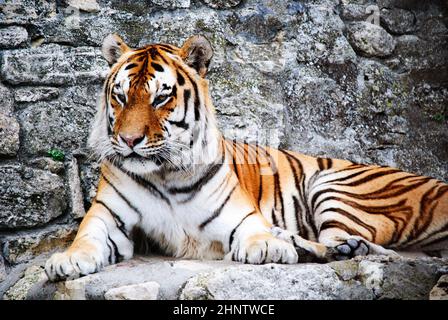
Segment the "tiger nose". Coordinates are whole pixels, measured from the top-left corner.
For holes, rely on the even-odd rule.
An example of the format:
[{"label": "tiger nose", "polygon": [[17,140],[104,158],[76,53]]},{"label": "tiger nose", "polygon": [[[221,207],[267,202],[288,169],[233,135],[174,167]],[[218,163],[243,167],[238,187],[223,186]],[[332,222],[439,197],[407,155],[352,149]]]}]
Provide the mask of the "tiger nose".
[{"label": "tiger nose", "polygon": [[121,135],[120,133],[120,136],[126,143],[130,148],[132,148],[139,143],[144,140],[144,135]]}]

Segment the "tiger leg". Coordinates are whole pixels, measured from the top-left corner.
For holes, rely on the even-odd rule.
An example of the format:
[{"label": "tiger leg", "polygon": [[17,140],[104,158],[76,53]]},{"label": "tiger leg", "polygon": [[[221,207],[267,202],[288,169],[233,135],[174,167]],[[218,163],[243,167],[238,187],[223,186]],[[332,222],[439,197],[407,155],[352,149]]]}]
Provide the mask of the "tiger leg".
[{"label": "tiger leg", "polygon": [[229,252],[224,259],[237,261],[252,264],[277,263],[289,263],[287,264],[297,263],[298,259],[298,255],[294,247],[291,243],[275,237],[270,231],[272,225],[259,213],[253,213],[245,217],[232,231],[230,235],[229,248]]},{"label": "tiger leg", "polygon": [[94,203],[84,218],[80,226],[77,234],[71,246],[64,252],[53,254],[46,263],[45,270],[48,277],[52,281],[64,279],[73,279],[85,275],[99,271],[103,266],[119,262],[120,260],[132,258],[133,252],[133,243],[129,240],[128,235],[123,226],[118,225],[111,212],[103,205],[99,203]]},{"label": "tiger leg", "polygon": [[324,230],[320,230],[318,241],[327,247],[327,252],[326,256],[328,260],[346,260],[355,256],[376,255],[398,255],[394,250],[387,249],[364,238],[360,236],[352,235],[345,231],[336,227],[332,227]]},{"label": "tiger leg", "polygon": [[292,244],[298,252],[300,261],[326,260],[327,252],[328,251],[326,246],[320,243],[302,238],[298,233],[294,233],[290,231],[277,227],[271,228],[271,232],[276,238],[281,239],[288,242]]}]

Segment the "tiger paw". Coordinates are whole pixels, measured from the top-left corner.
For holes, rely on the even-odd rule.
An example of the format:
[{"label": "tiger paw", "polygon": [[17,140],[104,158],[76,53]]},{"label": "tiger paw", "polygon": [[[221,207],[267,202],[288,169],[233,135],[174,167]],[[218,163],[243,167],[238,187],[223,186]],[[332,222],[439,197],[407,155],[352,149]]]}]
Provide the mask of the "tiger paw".
[{"label": "tiger paw", "polygon": [[364,256],[373,254],[376,255],[381,255],[396,256],[398,255],[395,251],[388,249],[357,236],[353,236],[345,239],[338,239],[338,244],[327,248],[327,256],[328,260],[345,260],[350,259],[356,256]]},{"label": "tiger paw", "polygon": [[339,245],[334,248],[333,253],[335,260],[346,260],[351,258],[355,256],[364,256],[369,254],[369,248],[366,242],[362,240],[354,239],[347,239],[346,241]]},{"label": "tiger paw", "polygon": [[307,262],[326,261],[327,250],[328,251],[326,246],[320,243],[312,241],[307,240],[301,237],[298,233],[294,233],[284,229],[277,227],[272,227],[270,231],[273,236],[277,238],[285,241],[292,244],[298,253],[300,257],[300,262]]},{"label": "tiger paw", "polygon": [[263,235],[257,235],[249,238],[236,247],[232,254],[232,260],[252,264],[277,263],[293,264],[298,262],[298,255],[293,245],[285,241],[275,238],[270,235],[265,236]]},{"label": "tiger paw", "polygon": [[86,252],[78,251],[71,252],[65,251],[67,252],[57,253],[53,254],[46,263],[45,267],[45,271],[50,281],[56,281],[65,279],[69,280],[77,278],[81,276],[97,272],[103,265],[101,259],[99,259]]}]

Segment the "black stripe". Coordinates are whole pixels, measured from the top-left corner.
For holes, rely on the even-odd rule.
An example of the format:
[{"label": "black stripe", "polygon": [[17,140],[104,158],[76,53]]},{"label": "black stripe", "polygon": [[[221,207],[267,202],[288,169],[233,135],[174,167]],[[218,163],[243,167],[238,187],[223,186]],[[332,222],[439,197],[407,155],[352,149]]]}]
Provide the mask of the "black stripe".
[{"label": "black stripe", "polygon": [[[99,219],[104,225],[106,229],[106,231],[104,231],[105,236],[107,236],[106,243],[107,246],[109,250],[109,254],[108,258],[109,264],[112,264],[113,262],[117,262],[117,257],[116,253],[118,253],[118,258],[122,257],[122,256],[119,252],[117,247],[114,241],[111,239],[109,231],[107,224],[102,217],[96,215],[92,217]],[[113,248],[109,245],[109,241],[113,246]]]},{"label": "black stripe", "polygon": [[319,196],[325,193],[332,192],[341,194],[346,195],[352,197],[356,199],[366,200],[370,200],[375,199],[375,200],[386,199],[399,196],[420,186],[426,183],[431,178],[424,178],[419,182],[412,185],[404,186],[399,185],[393,186],[393,184],[412,177],[406,176],[407,177],[402,177],[390,182],[384,187],[372,192],[361,194],[357,194],[345,191],[330,188],[319,191],[314,194],[311,200],[311,205],[315,211],[326,199],[321,200],[317,205],[316,202]]},{"label": "black stripe", "polygon": [[[439,185],[435,185],[425,192],[421,198],[419,202],[420,206],[419,210],[418,217],[415,222],[411,233],[411,237],[418,239],[422,235],[428,231],[428,229],[433,221],[434,212],[437,206],[439,200],[448,190],[448,186],[443,186],[439,188]],[[438,190],[432,195],[436,189]]]},{"label": "black stripe", "polygon": [[364,235],[363,235],[356,230],[349,227],[342,223],[338,221],[332,220],[328,220],[323,222],[320,228],[320,232],[321,232],[327,229],[334,228],[342,230],[346,232],[350,235],[355,235],[360,236],[364,238]]},{"label": "black stripe", "polygon": [[274,176],[274,185],[275,201],[274,205],[277,210],[277,197],[279,200],[281,217],[282,223],[284,228],[287,229],[286,226],[285,215],[284,208],[284,204],[280,182],[280,178],[277,170]]},{"label": "black stripe", "polygon": [[148,67],[149,57],[146,51],[144,54],[144,58],[142,66],[139,70],[138,75],[131,81],[130,86],[130,87],[134,86],[139,83],[143,81],[146,81],[146,77],[149,75],[148,71]]},{"label": "black stripe", "polygon": [[231,251],[232,246],[234,239],[234,235],[237,230],[245,220],[247,218],[253,214],[257,212],[256,211],[252,211],[252,212],[246,215],[233,229],[230,234],[229,241],[229,251]]},{"label": "black stripe", "polygon": [[121,255],[118,248],[116,244],[108,234],[108,239],[111,243],[113,245],[114,251],[114,259],[115,263],[119,262],[123,260],[123,255]]},{"label": "black stripe", "polygon": [[189,129],[189,125],[186,123],[182,121],[174,121],[168,120],[168,124],[169,123],[172,125],[182,128],[182,129],[187,130]]},{"label": "black stripe", "polygon": [[373,242],[375,242],[376,238],[376,232],[377,232],[376,228],[364,222],[355,216],[348,212],[340,208],[328,208],[324,210],[319,214],[323,214],[327,212],[333,212],[342,215],[351,220],[355,223],[361,226],[370,232],[371,236],[371,239],[367,239]]},{"label": "black stripe", "polygon": [[167,190],[172,194],[179,193],[191,193],[195,194],[200,191],[200,189],[212,179],[223,165],[224,161],[224,153],[223,153],[221,161],[218,162],[210,165],[206,173],[192,185],[181,187],[173,187]]},{"label": "black stripe", "polygon": [[198,121],[200,117],[200,105],[199,94],[197,85],[190,76],[184,69],[181,65],[177,64],[176,63],[176,67],[182,71],[188,79],[192,85],[194,89],[195,99],[194,105],[195,111],[195,120]]},{"label": "black stripe", "polygon": [[161,65],[154,62],[151,62],[151,66],[157,71],[160,72],[164,72],[164,68]]},{"label": "black stripe", "polygon": [[219,207],[220,208],[216,209],[210,217],[199,225],[199,229],[202,231],[206,226],[219,216],[222,210],[230,198],[236,188],[236,186],[234,186],[226,198],[223,202]]},{"label": "black stripe", "polygon": [[[308,237],[308,231],[303,224],[302,217],[301,207],[299,201],[299,199],[295,196],[293,196],[294,209],[296,218],[297,230],[301,236],[307,239]],[[293,174],[294,180],[294,186],[302,200],[302,204],[306,200],[302,198],[302,194],[300,188],[300,184],[298,174],[295,166],[292,159],[291,155],[287,153],[283,150],[279,149],[280,152],[284,154],[288,161],[288,163],[291,168]],[[299,167],[301,177],[303,174],[303,168],[302,164],[295,159],[297,164]]]},{"label": "black stripe", "polygon": [[182,120],[181,119],[180,123],[185,123],[188,129],[188,124],[186,124],[186,117],[188,113],[189,106],[189,102],[191,95],[191,90],[187,89],[183,91],[184,109],[184,114]]},{"label": "black stripe", "polygon": [[199,95],[196,83],[194,83],[195,98],[194,107],[195,121],[199,121],[200,115],[200,104]]},{"label": "black stripe", "polygon": [[117,226],[124,236],[129,239],[128,233],[127,232],[126,227],[124,223],[121,219],[118,214],[117,214],[106,205],[103,201],[95,199],[95,203],[97,203],[101,205],[106,208],[115,220],[118,221]]},{"label": "black stripe", "polygon": [[304,226],[302,222],[301,216],[301,212],[299,202],[300,201],[296,198],[298,197],[293,196],[293,200],[295,213],[296,217],[297,229],[300,235],[306,239],[308,238],[308,231]]},{"label": "black stripe", "polygon": [[325,169],[325,167],[324,163],[323,158],[319,158],[321,157],[317,158],[317,161],[318,165],[320,171],[321,169],[321,171]]},{"label": "black stripe", "polygon": [[179,71],[176,71],[177,75],[177,80],[179,85],[182,86],[185,84],[185,80],[184,78]]},{"label": "black stripe", "polygon": [[[349,175],[342,178],[338,178],[331,180],[326,181],[324,182],[325,184],[335,182],[340,182],[345,181],[360,175],[373,169],[369,168],[368,168],[363,170],[362,170]],[[334,173],[329,173],[332,174],[336,174],[340,172],[332,172]],[[360,168],[356,168],[353,170],[358,169]]]},{"label": "black stripe", "polygon": [[158,53],[158,57],[167,65],[169,65],[168,61],[164,58],[162,54],[161,55],[159,51]]},{"label": "black stripe", "polygon": [[[284,207],[284,203],[282,194],[283,194],[280,182],[279,169],[278,171],[277,166],[274,161],[273,158],[269,152],[264,148],[263,148],[265,153],[266,153],[270,160],[269,160],[274,166],[275,164],[275,169],[271,169],[273,170],[274,174],[273,173],[274,183],[274,207],[276,212],[278,209],[278,205],[280,205],[280,208],[281,220],[284,228],[286,228],[285,215]],[[275,215],[274,210],[272,213],[272,217],[276,219]],[[277,223],[274,223],[275,225],[280,227],[277,220]],[[271,167],[272,168],[272,164]]]},{"label": "black stripe", "polygon": [[129,70],[130,69],[139,66],[135,63],[132,63],[128,65],[125,67],[125,70]]},{"label": "black stripe", "polygon": [[369,182],[378,178],[388,175],[396,173],[402,173],[402,171],[398,169],[391,169],[385,171],[377,172],[362,178],[356,181],[351,182],[346,184],[343,184],[335,183],[335,185],[352,186],[358,186],[364,183]]},{"label": "black stripe", "polygon": [[[113,264],[113,262],[115,258],[115,255],[112,248],[107,240],[106,239],[106,244],[109,250],[109,251],[108,259],[109,265]],[[114,258],[114,259],[112,259],[112,255]],[[108,235],[108,239],[110,238]]]},{"label": "black stripe", "polygon": [[157,44],[157,45],[159,49],[167,52],[173,54],[175,54],[175,50],[172,48],[164,44]]},{"label": "black stripe", "polygon": [[191,90],[187,89],[183,91],[184,107],[184,115],[182,121],[185,122],[188,111],[189,106],[189,102],[191,95]]},{"label": "black stripe", "polygon": [[272,208],[271,213],[272,224],[276,226],[279,226],[278,220],[275,214],[275,212],[274,208]]},{"label": "black stripe", "polygon": [[106,80],[105,93],[105,100],[106,116],[108,121],[107,130],[108,136],[112,136],[113,132],[113,127],[112,129],[113,124],[111,120],[111,118],[109,108],[110,103],[109,96],[111,90],[110,89],[110,84],[109,79],[110,81],[110,75],[107,81]]},{"label": "black stripe", "polygon": [[173,46],[172,46],[168,44],[163,43],[160,43],[156,44],[157,46],[163,48],[171,50],[174,50]]},{"label": "black stripe", "polygon": [[156,47],[152,46],[151,46],[148,51],[151,57],[151,59],[155,60],[156,58],[160,56],[160,55]]},{"label": "black stripe", "polygon": [[114,191],[118,194],[127,205],[140,216],[140,218],[142,217],[142,213],[133,205],[130,202],[112,183],[106,178],[104,174],[102,175],[105,182],[112,187]]},{"label": "black stripe", "polygon": [[[306,176],[303,170],[303,166],[300,160],[288,151],[284,151],[290,158],[294,160],[299,167],[302,173],[301,178],[300,185],[297,189],[299,193],[302,203],[305,208],[305,217],[306,227],[313,233],[314,239],[317,239],[318,231],[312,215],[311,209],[308,204],[309,189],[309,185],[310,184],[306,185]],[[307,239],[312,240],[310,236],[308,235]]]},{"label": "black stripe", "polygon": [[259,189],[258,196],[257,200],[258,206],[261,212],[261,205],[260,205],[263,193],[263,176],[261,173],[262,168],[258,158],[259,157],[258,150],[258,142],[255,147],[256,147],[256,162],[259,169]]},{"label": "black stripe", "polygon": [[174,84],[172,92],[172,97],[177,98],[177,96],[178,88],[176,84]]},{"label": "black stripe", "polygon": [[238,180],[239,182],[240,180],[237,165],[236,161],[235,160],[237,155],[236,142],[234,141],[232,141],[232,164],[234,168],[234,171]]},{"label": "black stripe", "polygon": [[191,90],[187,89],[183,91],[184,107],[184,114],[182,120],[178,121],[172,121],[168,120],[169,123],[176,126],[184,129],[187,130],[189,129],[189,124],[186,123],[186,118],[188,111],[189,104],[189,100],[191,96]]},{"label": "black stripe", "polygon": [[120,166],[116,164],[114,164],[115,167],[125,174],[135,182],[143,187],[151,193],[164,201],[169,205],[171,206],[171,204],[169,200],[157,187],[147,180],[140,176],[134,173],[128,171]]},{"label": "black stripe", "polygon": [[194,99],[194,107],[195,121],[198,121],[200,117],[200,112],[199,114],[200,109],[200,105],[199,94],[197,85],[187,73],[186,74],[186,75],[188,79],[191,83],[193,87],[195,96]]}]

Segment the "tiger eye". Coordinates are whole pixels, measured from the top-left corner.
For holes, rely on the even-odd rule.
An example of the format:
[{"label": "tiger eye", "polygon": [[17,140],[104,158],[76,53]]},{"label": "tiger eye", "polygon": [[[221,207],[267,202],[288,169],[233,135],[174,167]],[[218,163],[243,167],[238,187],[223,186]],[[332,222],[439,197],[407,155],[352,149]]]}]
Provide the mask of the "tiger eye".
[{"label": "tiger eye", "polygon": [[127,103],[126,102],[126,96],[123,94],[117,94],[116,97],[119,101],[120,102],[123,104]]},{"label": "tiger eye", "polygon": [[157,96],[154,100],[153,103],[152,103],[154,107],[156,107],[166,101],[170,96],[171,95],[161,95]]}]

